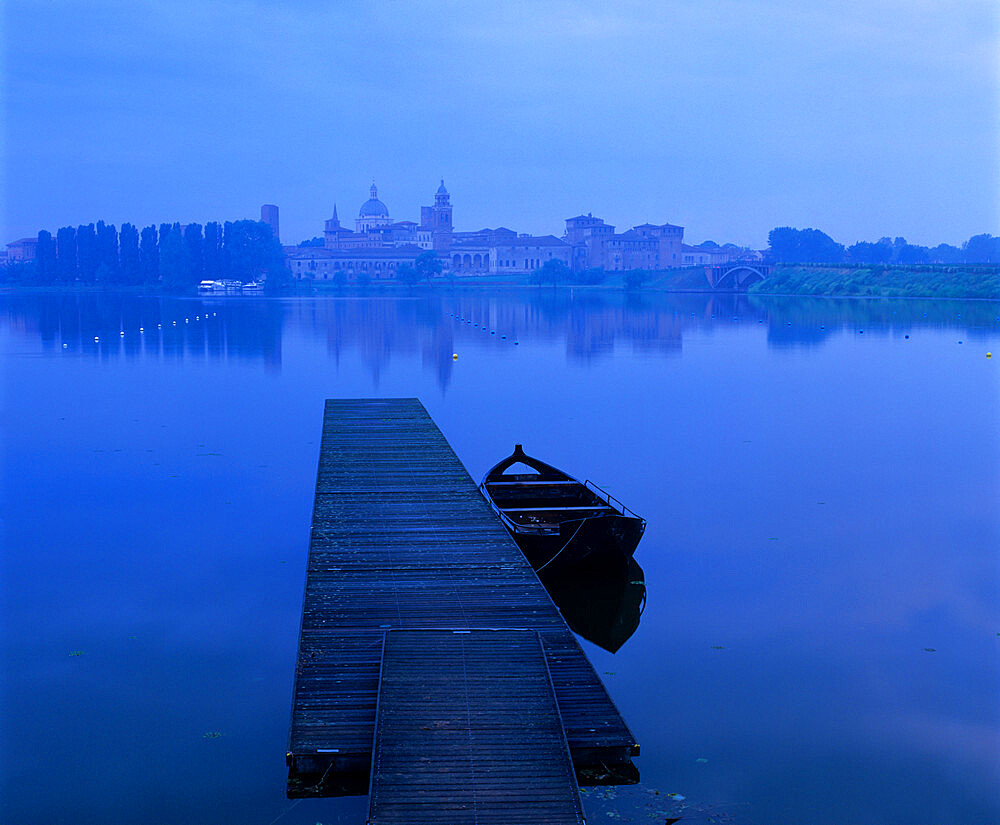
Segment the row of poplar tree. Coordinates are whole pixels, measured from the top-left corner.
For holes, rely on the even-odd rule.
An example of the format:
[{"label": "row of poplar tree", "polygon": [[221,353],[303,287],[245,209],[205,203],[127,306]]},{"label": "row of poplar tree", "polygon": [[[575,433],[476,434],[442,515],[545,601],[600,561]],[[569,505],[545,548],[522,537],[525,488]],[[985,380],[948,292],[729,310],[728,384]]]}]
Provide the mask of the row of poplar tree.
[{"label": "row of poplar tree", "polygon": [[165,223],[140,229],[129,223],[123,223],[120,230],[103,222],[59,229],[55,236],[44,230],[39,232],[34,266],[25,275],[31,281],[42,284],[79,282],[127,285],[160,284],[168,288],[179,289],[196,285],[202,280],[234,279],[243,281],[261,279],[284,280],[284,254],[268,223],[260,221],[240,220],[233,222],[198,224]]}]

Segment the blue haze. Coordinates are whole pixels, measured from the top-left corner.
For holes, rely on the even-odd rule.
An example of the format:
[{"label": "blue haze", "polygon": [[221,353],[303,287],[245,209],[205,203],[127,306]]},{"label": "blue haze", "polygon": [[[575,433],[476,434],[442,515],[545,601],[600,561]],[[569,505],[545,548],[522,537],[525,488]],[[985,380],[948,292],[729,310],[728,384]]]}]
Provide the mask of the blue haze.
[{"label": "blue haze", "polygon": [[284,240],[295,242],[319,233],[336,200],[349,220],[374,176],[394,218],[415,219],[442,175],[453,194],[458,229],[505,225],[525,232],[562,234],[564,217],[590,211],[623,228],[647,221],[685,225],[689,242],[708,238],[761,248],[772,226],[816,226],[846,244],[891,234],[923,245],[959,244],[973,234],[998,231],[998,9],[988,0],[958,2],[717,0],[708,3],[559,1],[471,4],[448,0],[400,2],[258,2],[11,0],[3,6],[3,241],[100,219],[117,225],[255,217],[262,202],[280,205]]},{"label": "blue haze", "polygon": [[[0,730],[0,818],[12,823],[361,823],[365,800],[290,802],[284,799],[284,753],[323,399],[335,396],[419,396],[475,478],[521,441],[529,451],[607,487],[650,522],[636,558],[644,569],[649,600],[637,632],[616,655],[583,644],[642,745],[640,789],[623,789],[609,810],[643,817],[653,790],[684,794],[689,822],[724,812],[738,825],[841,825],[845,822],[986,825],[1000,821],[1000,634],[1000,430],[1000,316],[995,302],[749,300],[730,296],[631,296],[525,290],[507,293],[446,293],[420,297],[263,300],[4,293],[0,298],[0,374],[2,378],[4,551],[0,560]],[[496,331],[455,322],[450,312]]]}]

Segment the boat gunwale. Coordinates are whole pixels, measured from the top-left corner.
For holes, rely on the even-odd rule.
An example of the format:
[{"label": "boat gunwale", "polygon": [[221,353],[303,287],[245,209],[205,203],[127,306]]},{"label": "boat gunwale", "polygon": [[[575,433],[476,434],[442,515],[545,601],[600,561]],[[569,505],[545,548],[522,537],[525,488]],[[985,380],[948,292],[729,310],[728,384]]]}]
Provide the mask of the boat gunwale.
[{"label": "boat gunwale", "polygon": [[[581,523],[592,519],[616,517],[639,522],[644,530],[646,520],[621,504],[618,508],[612,503],[610,495],[590,481],[582,482],[564,471],[526,454],[520,444],[516,444],[513,453],[496,464],[485,474],[479,486],[480,490],[496,514],[510,531],[522,535],[545,536],[559,535],[562,525]],[[566,487],[574,485],[597,500],[596,505],[573,508],[581,512],[592,511],[591,515],[553,520],[538,524],[524,524],[514,520],[507,511],[521,508],[501,506],[492,496],[489,485],[520,485],[541,487],[557,485]],[[504,478],[504,470],[519,462],[537,471],[542,478],[528,480]],[[533,507],[523,508],[523,512],[566,512],[571,508],[561,507]]]}]

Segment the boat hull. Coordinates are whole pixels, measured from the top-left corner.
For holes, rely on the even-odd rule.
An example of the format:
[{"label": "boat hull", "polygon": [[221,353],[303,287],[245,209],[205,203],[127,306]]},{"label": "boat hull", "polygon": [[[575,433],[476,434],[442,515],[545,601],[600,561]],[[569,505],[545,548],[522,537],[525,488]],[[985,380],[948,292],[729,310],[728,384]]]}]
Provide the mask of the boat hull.
[{"label": "boat hull", "polygon": [[631,558],[644,532],[645,523],[642,519],[616,514],[608,514],[579,519],[566,520],[560,523],[558,531],[544,534],[524,532],[514,529],[505,521],[508,531],[534,569],[539,570],[548,567],[569,567],[584,564],[608,564],[616,561],[624,562]]},{"label": "boat hull", "polygon": [[572,630],[589,641],[612,653],[616,653],[637,629],[645,604],[646,593],[643,570],[632,556],[624,561],[615,560],[610,564],[585,564],[571,570],[554,570],[550,567],[539,572],[539,578]]}]

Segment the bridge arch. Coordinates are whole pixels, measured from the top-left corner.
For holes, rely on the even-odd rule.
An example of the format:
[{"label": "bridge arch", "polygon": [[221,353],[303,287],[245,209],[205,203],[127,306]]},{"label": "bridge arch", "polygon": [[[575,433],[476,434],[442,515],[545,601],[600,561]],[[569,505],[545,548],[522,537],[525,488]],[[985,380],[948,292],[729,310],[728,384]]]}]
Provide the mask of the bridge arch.
[{"label": "bridge arch", "polygon": [[767,275],[767,267],[751,264],[733,264],[735,265],[719,267],[716,271],[713,285],[714,289],[745,289],[755,283],[765,280]]}]

